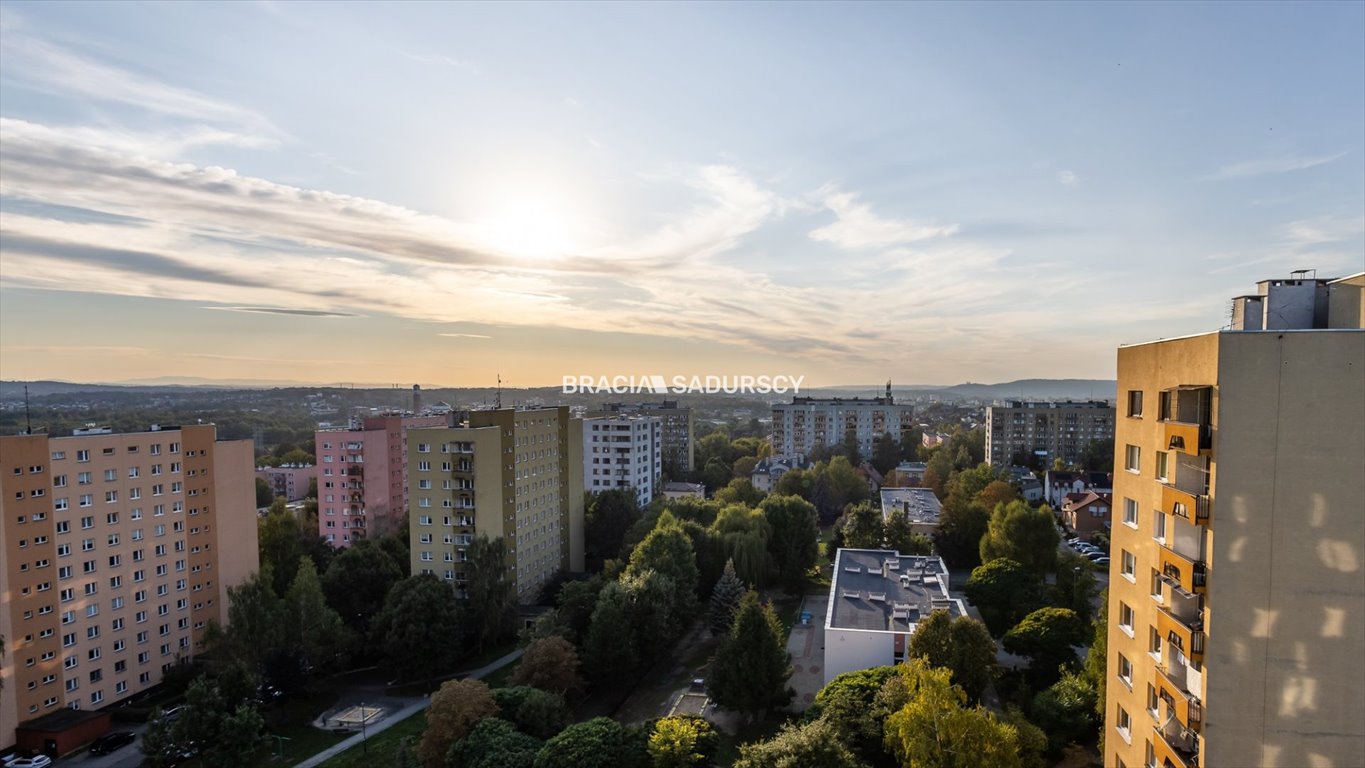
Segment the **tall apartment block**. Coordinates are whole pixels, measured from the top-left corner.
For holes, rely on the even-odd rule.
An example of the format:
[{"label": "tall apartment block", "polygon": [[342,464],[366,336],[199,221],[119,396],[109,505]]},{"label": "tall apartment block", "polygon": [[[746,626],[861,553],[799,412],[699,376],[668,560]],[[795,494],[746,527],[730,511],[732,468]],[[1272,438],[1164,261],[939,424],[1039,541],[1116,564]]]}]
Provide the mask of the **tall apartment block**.
[{"label": "tall apartment block", "polygon": [[998,401],[987,409],[985,454],[992,467],[1006,467],[1011,465],[1016,454],[1022,453],[1042,459],[1046,465],[1059,457],[1069,464],[1079,464],[1084,450],[1093,441],[1108,443],[1114,439],[1115,407],[1107,401],[1068,401],[1050,402],[1020,401]]},{"label": "tall apartment block", "polygon": [[570,418],[568,406],[527,410],[504,409],[451,414],[451,427],[415,428],[408,431],[408,459],[410,467],[409,510],[412,559],[411,573],[435,573],[462,592],[468,579],[468,546],[478,534],[505,539],[508,546],[508,573],[513,577],[521,602],[533,602],[542,586],[560,570],[583,570],[583,420]]},{"label": "tall apartment block", "polygon": [[361,419],[349,429],[318,431],[315,435],[315,453],[317,461],[319,505],[319,535],[335,546],[344,547],[365,536],[378,536],[399,528],[407,509],[408,470],[405,437],[408,431],[415,428],[444,426],[446,416],[419,416],[385,415]]},{"label": "tall apartment block", "polygon": [[642,506],[648,505],[656,493],[660,492],[661,466],[662,422],[655,416],[618,416],[583,419],[583,481],[585,490],[595,493],[616,489],[628,489],[634,492],[638,503]]},{"label": "tall apartment block", "polygon": [[1183,768],[1202,766],[1359,766],[1365,751],[1365,473],[1365,320],[1361,308],[1364,273],[1335,281],[1304,279],[1262,282],[1257,296],[1237,298],[1231,330],[1120,347],[1117,358],[1121,416],[1116,425],[1104,766]]},{"label": "tall apartment block", "polygon": [[209,622],[226,622],[228,587],[242,582],[258,565],[252,441],[218,441],[212,424],[126,433],[91,427],[62,438],[39,434],[0,437],[0,596],[0,630],[5,646],[0,668],[0,748],[16,742],[16,729],[65,708],[96,709],[113,704],[160,682],[163,672],[179,658],[193,656]]},{"label": "tall apartment block", "polygon": [[678,479],[694,469],[694,426],[692,410],[675,400],[665,400],[660,402],[627,403],[606,403],[600,411],[585,414],[585,418],[619,415],[642,415],[656,417],[662,422],[662,470],[671,478]]},{"label": "tall apartment block", "polygon": [[899,442],[913,427],[913,409],[909,404],[895,404],[889,383],[884,397],[866,398],[828,398],[794,397],[791,403],[774,405],[772,412],[772,444],[775,455],[807,457],[818,448],[832,448],[843,444],[851,434],[863,456],[871,456],[878,438],[888,434]]}]

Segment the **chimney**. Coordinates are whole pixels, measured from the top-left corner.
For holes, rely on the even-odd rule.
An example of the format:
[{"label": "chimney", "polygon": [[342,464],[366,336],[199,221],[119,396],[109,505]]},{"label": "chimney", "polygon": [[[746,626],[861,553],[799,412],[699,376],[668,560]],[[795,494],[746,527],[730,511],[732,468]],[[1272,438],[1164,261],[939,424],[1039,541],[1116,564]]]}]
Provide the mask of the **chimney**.
[{"label": "chimney", "polygon": [[414,415],[418,415],[422,412],[421,404],[422,406],[421,389],[419,384],[414,384],[412,388],[412,410]]}]

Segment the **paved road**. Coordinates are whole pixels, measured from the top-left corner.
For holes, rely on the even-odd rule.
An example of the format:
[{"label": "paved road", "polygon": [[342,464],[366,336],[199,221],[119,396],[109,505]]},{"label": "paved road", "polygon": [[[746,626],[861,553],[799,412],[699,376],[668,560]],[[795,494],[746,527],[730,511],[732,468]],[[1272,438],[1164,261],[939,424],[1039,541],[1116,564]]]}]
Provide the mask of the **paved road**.
[{"label": "paved road", "polygon": [[824,621],[828,606],[828,594],[804,595],[801,610],[811,612],[811,622],[808,626],[794,625],[788,639],[787,649],[790,657],[793,671],[789,683],[796,693],[790,708],[796,712],[802,712],[812,704],[816,693],[824,686]]},{"label": "paved road", "polygon": [[[368,726],[363,734],[355,734],[306,760],[296,764],[293,768],[314,768],[332,757],[360,744],[368,736],[375,735],[414,714],[427,708],[430,702],[429,697],[424,698],[393,712],[378,722]],[[517,660],[524,653],[520,648],[484,666],[469,672],[467,678],[480,679]]]}]

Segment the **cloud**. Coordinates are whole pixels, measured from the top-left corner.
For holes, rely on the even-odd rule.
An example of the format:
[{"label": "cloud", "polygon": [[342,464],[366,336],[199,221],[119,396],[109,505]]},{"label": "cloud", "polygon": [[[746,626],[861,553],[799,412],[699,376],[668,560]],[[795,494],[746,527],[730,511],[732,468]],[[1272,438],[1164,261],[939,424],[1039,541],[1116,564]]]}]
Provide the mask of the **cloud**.
[{"label": "cloud", "polygon": [[0,27],[0,44],[5,52],[5,78],[10,85],[65,98],[88,107],[95,104],[113,105],[131,112],[148,113],[180,123],[174,129],[159,136],[144,136],[113,126],[66,129],[90,139],[100,138],[99,145],[152,148],[182,147],[210,143],[258,147],[278,145],[287,136],[272,122],[254,110],[180,87],[75,51],[35,34],[22,20],[11,14]]},{"label": "cloud", "polygon": [[830,243],[845,250],[857,250],[897,245],[950,236],[958,231],[957,224],[942,226],[901,219],[888,219],[877,216],[867,204],[860,203],[854,194],[829,190],[822,197],[823,206],[837,215],[835,222],[808,232],[811,239]]},{"label": "cloud", "polygon": [[483,340],[492,338],[491,336],[479,334],[457,333],[438,333],[439,336],[451,338],[458,338],[479,339]]},{"label": "cloud", "polygon": [[356,317],[357,315],[352,313],[318,310],[284,308],[274,307],[229,306],[206,306],[202,309],[238,312],[330,318]]},{"label": "cloud", "polygon": [[1064,186],[1073,187],[1080,183],[1081,177],[1073,171],[1067,170],[1061,170],[1056,175],[1056,180]]},{"label": "cloud", "polygon": [[1301,156],[1288,156],[1239,162],[1223,166],[1211,174],[1200,178],[1205,181],[1240,179],[1272,174],[1279,174],[1306,169],[1330,163],[1345,156],[1347,152],[1339,152],[1331,155]]}]

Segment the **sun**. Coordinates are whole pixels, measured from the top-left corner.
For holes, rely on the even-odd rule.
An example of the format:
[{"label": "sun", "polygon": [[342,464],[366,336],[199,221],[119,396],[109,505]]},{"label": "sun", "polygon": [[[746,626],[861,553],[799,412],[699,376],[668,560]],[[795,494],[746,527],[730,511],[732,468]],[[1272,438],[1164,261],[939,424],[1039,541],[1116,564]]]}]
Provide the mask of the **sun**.
[{"label": "sun", "polygon": [[512,256],[529,259],[551,259],[561,257],[571,252],[575,246],[575,221],[569,207],[559,195],[548,189],[528,186],[518,190],[509,190],[490,199],[486,212],[476,220],[476,229],[489,247]]}]

